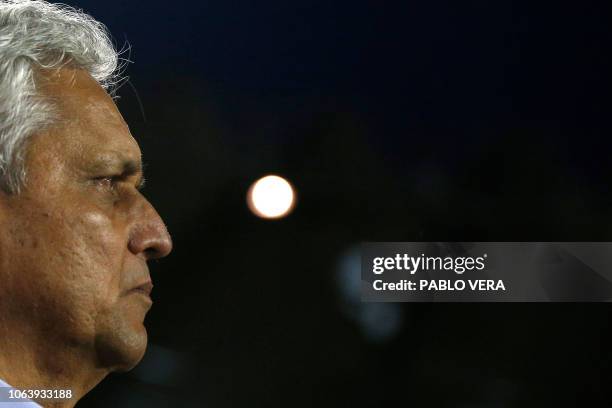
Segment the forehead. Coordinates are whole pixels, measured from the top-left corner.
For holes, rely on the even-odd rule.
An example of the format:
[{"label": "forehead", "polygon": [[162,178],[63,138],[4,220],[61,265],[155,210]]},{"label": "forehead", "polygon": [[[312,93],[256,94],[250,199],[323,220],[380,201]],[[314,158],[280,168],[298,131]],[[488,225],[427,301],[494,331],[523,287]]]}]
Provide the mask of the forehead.
[{"label": "forehead", "polygon": [[59,117],[54,132],[53,143],[63,150],[67,151],[76,149],[84,159],[88,156],[105,156],[120,155],[120,158],[140,161],[140,150],[138,144],[131,135],[128,127],[112,99],[100,85],[84,70],[69,68],[63,68],[55,71],[44,72],[39,75],[39,89],[44,96],[50,99],[57,109]]}]

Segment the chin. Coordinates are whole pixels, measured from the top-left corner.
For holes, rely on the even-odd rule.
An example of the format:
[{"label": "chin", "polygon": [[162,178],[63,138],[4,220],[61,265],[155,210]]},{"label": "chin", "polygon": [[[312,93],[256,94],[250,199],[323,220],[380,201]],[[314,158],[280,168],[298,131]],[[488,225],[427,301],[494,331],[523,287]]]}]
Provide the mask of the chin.
[{"label": "chin", "polygon": [[146,350],[147,342],[147,333],[144,325],[140,322],[136,323],[130,322],[123,316],[121,317],[108,319],[98,325],[98,329],[95,339],[95,346],[97,358],[99,366],[107,368],[113,371],[128,371],[135,367],[142,359]]}]

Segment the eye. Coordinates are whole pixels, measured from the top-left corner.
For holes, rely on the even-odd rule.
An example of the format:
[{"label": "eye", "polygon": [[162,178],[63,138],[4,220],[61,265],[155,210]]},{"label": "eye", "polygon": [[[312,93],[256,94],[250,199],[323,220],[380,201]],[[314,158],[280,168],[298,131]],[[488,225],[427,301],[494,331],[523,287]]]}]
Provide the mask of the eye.
[{"label": "eye", "polygon": [[120,181],[120,176],[100,176],[102,177],[97,177],[93,179],[94,184],[99,187],[101,187],[107,189],[114,189],[119,181]]}]

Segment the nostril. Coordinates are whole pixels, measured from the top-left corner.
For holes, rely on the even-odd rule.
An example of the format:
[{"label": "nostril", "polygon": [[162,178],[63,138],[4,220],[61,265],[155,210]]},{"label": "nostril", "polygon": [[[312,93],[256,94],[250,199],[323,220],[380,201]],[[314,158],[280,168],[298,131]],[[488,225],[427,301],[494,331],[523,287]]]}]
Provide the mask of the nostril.
[{"label": "nostril", "polygon": [[149,243],[149,245],[144,248],[142,252],[147,260],[156,259],[162,258],[166,256],[171,252],[172,246],[170,239],[159,239]]},{"label": "nostril", "polygon": [[147,260],[162,258],[168,255],[172,249],[172,243],[169,235],[165,227],[154,226],[135,228],[130,238],[128,246],[131,252],[135,254],[143,257]]},{"label": "nostril", "polygon": [[143,211],[138,214],[139,222],[133,225],[130,235],[128,245],[131,252],[142,257],[147,260],[163,258],[171,252],[172,248],[172,240],[165,225],[153,207],[145,200]]},{"label": "nostril", "polygon": [[150,249],[155,249],[155,258],[161,258],[166,257],[172,250],[173,245],[169,233],[164,225],[162,236],[157,243],[157,245]]},{"label": "nostril", "polygon": [[156,259],[160,257],[160,254],[158,250],[154,248],[148,248],[143,251],[146,259],[148,260],[152,259]]}]

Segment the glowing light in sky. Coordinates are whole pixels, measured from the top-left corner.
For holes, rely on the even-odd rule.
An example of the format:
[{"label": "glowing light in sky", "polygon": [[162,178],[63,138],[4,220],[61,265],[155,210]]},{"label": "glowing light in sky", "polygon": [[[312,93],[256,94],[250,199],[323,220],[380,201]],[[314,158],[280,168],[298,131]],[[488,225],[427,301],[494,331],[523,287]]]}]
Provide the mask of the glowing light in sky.
[{"label": "glowing light in sky", "polygon": [[251,185],[247,194],[247,202],[250,209],[254,214],[262,218],[272,219],[281,218],[289,214],[292,210],[295,204],[295,191],[289,182],[284,178],[274,175],[269,175],[261,178]]}]

